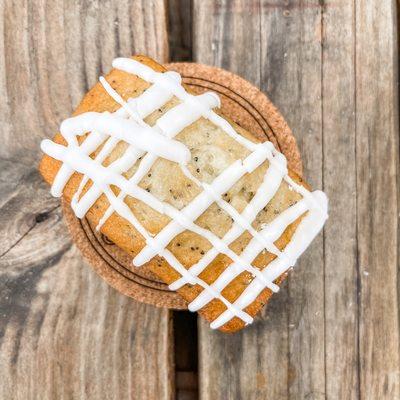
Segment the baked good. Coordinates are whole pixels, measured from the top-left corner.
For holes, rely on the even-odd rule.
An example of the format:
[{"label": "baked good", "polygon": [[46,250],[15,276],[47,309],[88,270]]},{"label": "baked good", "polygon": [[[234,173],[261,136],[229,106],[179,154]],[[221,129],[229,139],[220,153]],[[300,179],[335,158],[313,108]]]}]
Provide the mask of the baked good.
[{"label": "baked good", "polygon": [[188,301],[190,310],[197,311],[211,322],[211,327],[228,332],[236,331],[249,323],[279,285],[288,270],[321,229],[327,217],[327,198],[321,191],[310,192],[300,177],[287,169],[285,157],[276,150],[270,142],[259,143],[251,134],[218,113],[219,97],[212,92],[193,97],[182,85],[179,74],[169,71],[147,57],[139,56],[131,59],[115,59],[112,71],[89,91],[71,118],[64,121],[53,141],[45,140],[41,144],[45,155],[40,164],[40,170],[46,181],[52,184],[52,195],[65,197],[78,217],[86,217],[117,245],[132,255],[134,266],[146,265]]}]

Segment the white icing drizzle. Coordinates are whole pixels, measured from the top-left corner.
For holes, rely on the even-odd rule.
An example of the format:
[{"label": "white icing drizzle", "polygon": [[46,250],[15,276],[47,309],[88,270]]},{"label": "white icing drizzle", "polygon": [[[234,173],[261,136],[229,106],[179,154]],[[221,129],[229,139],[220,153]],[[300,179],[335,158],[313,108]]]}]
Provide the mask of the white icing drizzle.
[{"label": "white icing drizzle", "polygon": [[[262,272],[265,278],[271,280],[275,280],[289,268],[294,265],[298,258],[306,249],[314,238],[322,228],[327,217],[327,199],[325,194],[320,191],[316,191],[311,194],[312,198],[323,208],[313,208],[308,211],[307,215],[303,218],[290,241],[283,251],[284,257],[279,257],[272,261]],[[254,301],[264,288],[257,276],[256,276],[239,297],[233,304],[240,309],[243,309]],[[216,329],[223,325],[236,315],[228,309],[210,324],[211,328]],[[277,217],[278,221],[276,225],[285,226],[288,220],[296,220],[295,215],[290,215],[290,211],[287,215],[283,213]],[[257,251],[257,248],[253,249],[248,250],[253,254]],[[248,247],[252,247],[255,243],[251,241]],[[269,229],[272,231],[268,234],[273,234],[273,229]]]},{"label": "white icing drizzle", "polygon": [[[277,168],[275,164],[271,162],[270,166],[265,175],[262,183],[254,196],[245,208],[241,215],[242,218],[247,220],[250,222],[254,221],[257,215],[272,198],[278,189],[282,181],[285,172],[280,168]],[[197,276],[209,265],[218,254],[218,250],[213,247],[208,251],[200,261],[192,266],[189,270],[189,272]],[[245,230],[243,227],[235,222],[230,229],[224,236],[222,240],[228,245],[235,241]],[[185,284],[185,280],[181,278],[170,285],[170,290],[176,290]],[[279,154],[280,158],[284,159],[283,155]],[[270,243],[274,243],[271,240]]]},{"label": "white icing drizzle", "polygon": [[[322,228],[327,216],[327,199],[323,192],[317,191],[311,193],[289,177],[285,157],[269,142],[261,144],[254,143],[239,135],[227,121],[212,110],[220,105],[219,96],[210,92],[197,96],[188,94],[181,84],[181,76],[175,72],[159,73],[133,59],[116,58],[113,63],[113,67],[138,76],[152,85],[139,96],[125,101],[102,76],[100,81],[106,91],[122,107],[113,113],[100,113],[88,112],[63,121],[60,131],[68,143],[66,147],[45,139],[41,145],[44,152],[63,163],[56,176],[52,186],[52,194],[59,197],[75,170],[83,175],[78,189],[74,195],[71,204],[76,215],[81,219],[103,193],[111,204],[100,220],[97,229],[102,226],[114,211],[129,222],[143,237],[146,244],[133,260],[134,265],[141,266],[156,255],[162,256],[182,276],[169,286],[173,291],[186,284],[199,285],[204,289],[188,306],[191,311],[198,310],[214,299],[219,299],[227,308],[211,325],[212,328],[219,328],[234,317],[240,318],[247,324],[252,322],[253,318],[243,310],[266,288],[276,291],[280,288],[273,282],[292,266]],[[180,142],[173,139],[177,134],[201,117],[206,118],[251,152],[244,160],[238,160],[229,166],[209,185],[193,176],[186,164],[190,159],[190,151]],[[204,190],[180,211],[138,186],[159,156],[179,164],[183,173]],[[212,247],[199,261],[187,270],[167,247],[173,238],[187,229],[207,239]],[[266,161],[270,162],[263,181],[241,214],[223,199],[223,195],[244,175],[252,172]],[[302,195],[302,199],[279,215],[259,232],[254,229],[252,224],[260,211],[270,202],[283,182]],[[152,236],[137,219],[124,200],[127,195],[142,201],[160,213],[167,215],[171,220],[157,235]],[[232,226],[222,239],[193,222],[215,202],[234,220]],[[210,286],[198,277],[220,252],[226,255],[233,261]],[[222,294],[223,289],[243,271],[249,271],[254,278],[234,303],[230,303]],[[181,102],[161,116],[152,128],[142,120],[175,96]],[[304,216],[287,246],[281,252],[274,244],[288,226],[302,215]],[[228,247],[245,231],[249,231],[253,237],[239,256]],[[121,157],[104,168],[103,163],[120,140],[129,144],[128,148]],[[277,256],[263,271],[251,264],[264,249]],[[121,175],[137,162],[142,157],[136,172],[128,179]],[[117,197],[109,185],[116,186],[121,190]],[[77,137],[89,132],[80,145]],[[89,179],[93,184],[81,195]],[[97,155],[93,160],[89,155],[99,148]]]}]

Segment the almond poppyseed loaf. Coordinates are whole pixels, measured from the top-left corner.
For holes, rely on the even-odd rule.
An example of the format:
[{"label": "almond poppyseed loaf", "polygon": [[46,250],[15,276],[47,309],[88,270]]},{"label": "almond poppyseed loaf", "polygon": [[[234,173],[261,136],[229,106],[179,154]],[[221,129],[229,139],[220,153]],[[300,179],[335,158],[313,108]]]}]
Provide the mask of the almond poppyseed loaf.
[{"label": "almond poppyseed loaf", "polygon": [[[136,225],[125,218],[123,212],[118,212],[114,206],[107,220],[100,222],[110,206],[110,195],[101,192],[84,215],[95,226],[101,223],[100,231],[134,258],[171,222],[174,210],[183,210],[206,189],[213,190],[213,183],[223,171],[236,162],[250,156],[251,151],[229,135],[210,118],[201,116],[174,135],[173,140],[185,145],[190,152],[190,158],[185,165],[190,174],[186,173],[178,162],[158,156],[137,184],[143,195],[141,199],[129,194],[123,197],[123,201],[138,222],[149,234],[148,240],[138,230]],[[256,296],[241,311],[252,318],[258,313],[272,295],[274,286],[281,283],[292,263],[284,268],[271,286],[259,288],[256,284],[254,271],[236,267],[236,271],[222,288],[214,283],[234,262],[234,255],[240,256],[254,239],[254,234],[243,228],[239,236],[229,244],[229,250],[236,254],[219,252],[198,275],[199,280],[184,284],[176,290],[189,304],[198,298],[206,286],[211,296],[216,290],[221,298],[214,297],[198,310],[199,314],[211,323],[226,313],[229,306],[257,286]],[[255,196],[271,166],[271,159],[266,159],[253,170],[243,175],[221,195],[223,206],[216,199],[193,222],[204,231],[211,232],[216,243],[226,235]],[[97,83],[86,95],[72,116],[78,116],[84,113],[113,113],[120,109],[122,103],[143,95],[152,85],[142,77],[115,67],[105,78],[105,84]],[[167,259],[174,259],[187,270],[198,263],[214,247],[209,238],[190,229],[180,229],[176,235],[172,235],[165,246],[170,258],[160,251],[160,255],[155,255],[144,264],[168,285],[173,284],[183,276]],[[272,221],[304,199],[304,193],[294,189],[290,182],[309,190],[308,185],[296,174],[289,170],[286,179],[281,180],[271,200],[265,204],[250,223],[255,232],[259,232],[272,226]],[[129,144],[120,138],[110,147],[110,151],[101,156],[108,136],[88,155],[92,160],[101,158],[100,165],[107,168],[115,164],[129,149]],[[88,177],[82,184],[83,174],[75,171],[63,186],[62,195],[70,203],[83,198],[95,183]],[[291,219],[278,238],[274,238],[273,245],[283,254],[302,222],[311,211],[303,210],[297,217]],[[68,160],[45,154],[40,163],[40,173],[49,184],[53,184],[63,163]],[[162,105],[143,118],[145,126],[155,127],[158,120],[183,102],[174,94]],[[264,272],[278,255],[263,248],[251,262],[251,268]],[[224,319],[222,325],[215,327],[225,332],[234,332],[244,327],[248,322],[236,314],[233,308],[233,314]],[[127,183],[137,173],[145,156],[141,155],[135,162],[124,169],[121,173]],[[166,68],[144,55],[132,58],[156,72],[165,73]],[[170,214],[158,211],[143,201],[145,191],[167,206]],[[256,138],[236,124],[228,120],[238,135],[252,143],[257,144]],[[68,146],[67,136],[57,132],[52,142],[64,146]],[[117,199],[122,188],[111,182],[107,187]],[[77,136],[77,144],[81,145],[88,137],[87,131]],[[313,238],[327,217],[320,213],[318,229],[312,234]],[[297,240],[301,242],[303,234],[299,231]],[[216,115],[227,119],[216,109]],[[112,87],[108,92],[105,88],[106,83]],[[121,100],[112,96],[113,92],[117,93]],[[90,165],[86,159],[81,165]],[[204,183],[204,187],[199,186],[199,182]],[[235,263],[240,266],[241,259]],[[264,279],[260,274],[261,283]]]}]

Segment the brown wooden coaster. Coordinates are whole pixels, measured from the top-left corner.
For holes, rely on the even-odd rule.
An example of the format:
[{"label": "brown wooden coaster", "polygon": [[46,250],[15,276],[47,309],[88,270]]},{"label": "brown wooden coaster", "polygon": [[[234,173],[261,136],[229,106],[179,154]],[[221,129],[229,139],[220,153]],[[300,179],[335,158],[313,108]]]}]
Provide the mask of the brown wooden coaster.
[{"label": "brown wooden coaster", "polygon": [[[219,94],[222,102],[221,108],[223,113],[237,123],[258,137],[267,138],[287,157],[290,168],[301,175],[302,167],[299,151],[294,137],[290,129],[277,109],[261,91],[245,80],[234,74],[219,68],[192,63],[172,63],[165,66],[169,69],[176,71],[182,75],[183,81],[194,92],[198,94],[208,91],[213,91]],[[80,219],[76,218],[69,205],[63,200],[62,205],[65,218],[74,242],[92,267],[107,283],[122,293],[139,301],[161,307],[177,309],[187,309],[186,303],[177,293],[169,291],[168,286],[144,266],[136,269],[132,264],[132,258],[113,243],[108,238],[96,231],[86,218]]]}]

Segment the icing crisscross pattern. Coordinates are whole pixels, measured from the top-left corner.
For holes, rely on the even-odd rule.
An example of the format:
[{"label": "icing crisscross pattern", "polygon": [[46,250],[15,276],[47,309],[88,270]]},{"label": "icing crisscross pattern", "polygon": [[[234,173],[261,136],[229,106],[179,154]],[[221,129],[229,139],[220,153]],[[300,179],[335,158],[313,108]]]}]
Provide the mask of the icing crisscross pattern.
[{"label": "icing crisscross pattern", "polygon": [[[112,63],[115,68],[131,73],[151,84],[141,95],[125,102],[104,78],[100,78],[103,88],[122,106],[114,113],[102,113],[88,112],[66,120],[61,125],[60,131],[68,143],[66,147],[47,140],[42,141],[42,150],[52,157],[63,162],[52,185],[52,195],[61,196],[64,187],[75,171],[84,175],[70,205],[81,219],[103,193],[107,198],[110,205],[98,223],[98,230],[114,212],[129,221],[145,240],[146,245],[133,260],[135,266],[142,265],[157,255],[162,256],[182,276],[169,286],[173,291],[186,284],[199,285],[204,289],[189,305],[190,311],[196,311],[215,299],[222,301],[227,309],[210,324],[212,328],[219,328],[234,317],[240,318],[247,324],[252,322],[252,318],[245,310],[265,287],[277,292],[278,287],[273,281],[293,265],[322,227],[327,217],[327,198],[321,191],[310,192],[289,177],[285,157],[269,142],[256,144],[239,135],[227,121],[212,110],[220,105],[217,94],[209,92],[196,96],[187,93],[181,84],[181,76],[175,72],[160,73],[135,60],[119,58]],[[231,164],[210,183],[202,182],[191,173],[187,166],[191,156],[189,150],[180,142],[174,139],[177,134],[201,117],[206,118],[251,152],[248,156]],[[163,157],[179,164],[184,174],[202,190],[192,201],[180,210],[162,201],[138,185],[147,174],[158,157]],[[197,263],[187,269],[167,247],[174,238],[187,229],[207,239],[212,246]],[[267,160],[270,164],[257,191],[241,214],[222,197],[240,178],[256,169]],[[302,199],[284,211],[258,232],[251,226],[258,214],[272,199],[282,182],[286,182],[291,188],[302,195]],[[149,233],[124,201],[128,195],[145,203],[160,213],[167,215],[171,220],[155,237]],[[231,227],[221,239],[209,230],[199,226],[194,221],[210,207],[214,202],[234,220]],[[243,271],[249,272],[255,277],[232,304],[220,292]],[[214,259],[219,253],[225,254],[232,262],[216,279],[212,284],[208,284],[198,276]],[[273,244],[291,223],[306,212],[292,238],[282,252]],[[149,126],[143,119],[175,97],[179,100],[179,104],[170,109],[157,120],[154,126]],[[263,271],[255,267],[251,263],[265,249],[277,256]],[[105,168],[102,163],[121,140],[129,144],[123,155]],[[229,246],[246,231],[253,236],[240,255],[236,253]],[[123,174],[139,161],[138,168],[128,180]],[[120,190],[118,196],[111,190],[110,185],[116,185]],[[88,133],[80,145],[76,137]],[[82,192],[89,180],[93,183],[85,193]],[[100,148],[95,158],[89,156]]]}]

